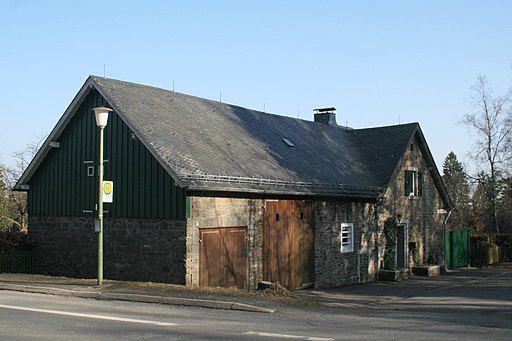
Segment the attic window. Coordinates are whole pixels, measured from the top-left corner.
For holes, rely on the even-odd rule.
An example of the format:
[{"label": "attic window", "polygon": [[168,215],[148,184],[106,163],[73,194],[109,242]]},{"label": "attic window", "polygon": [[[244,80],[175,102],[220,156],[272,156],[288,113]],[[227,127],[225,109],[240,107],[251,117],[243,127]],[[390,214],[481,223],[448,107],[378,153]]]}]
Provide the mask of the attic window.
[{"label": "attic window", "polygon": [[424,178],[424,174],[415,170],[405,170],[405,195],[411,197],[421,197],[423,194]]},{"label": "attic window", "polygon": [[282,138],[282,141],[287,145],[292,148],[296,147],[295,146],[290,140],[286,138]]}]

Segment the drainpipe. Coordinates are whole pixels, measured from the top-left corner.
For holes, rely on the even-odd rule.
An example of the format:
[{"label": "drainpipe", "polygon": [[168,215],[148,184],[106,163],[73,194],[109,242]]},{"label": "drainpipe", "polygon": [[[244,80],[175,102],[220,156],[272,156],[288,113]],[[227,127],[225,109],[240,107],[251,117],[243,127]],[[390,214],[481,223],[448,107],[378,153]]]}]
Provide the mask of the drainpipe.
[{"label": "drainpipe", "polygon": [[383,205],[384,200],[384,196],[380,194],[377,200],[377,203],[374,204],[375,216],[375,240],[377,252],[377,281],[378,279],[378,272],[380,268],[380,254],[379,233],[379,217],[378,208]]},{"label": "drainpipe", "polygon": [[448,213],[443,222],[443,247],[443,262],[445,266],[445,270],[446,268],[446,226],[449,219],[452,213],[452,212],[451,208],[448,212]]},{"label": "drainpipe", "polygon": [[362,282],[361,281],[361,256],[362,256],[364,252],[364,248],[360,248],[357,259],[358,265],[357,264],[358,272],[358,283]]},{"label": "drainpipe", "polygon": [[443,224],[444,224],[445,227],[452,213],[452,210],[450,210],[447,215],[445,219]]}]

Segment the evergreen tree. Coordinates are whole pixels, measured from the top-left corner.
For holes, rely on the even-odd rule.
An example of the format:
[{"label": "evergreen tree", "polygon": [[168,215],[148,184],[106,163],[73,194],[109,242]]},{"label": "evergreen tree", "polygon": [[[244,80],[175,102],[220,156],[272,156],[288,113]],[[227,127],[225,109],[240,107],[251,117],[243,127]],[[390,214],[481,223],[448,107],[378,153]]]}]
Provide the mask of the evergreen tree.
[{"label": "evergreen tree", "polygon": [[453,203],[454,207],[452,212],[451,225],[458,228],[467,228],[472,224],[471,219],[470,204],[470,189],[463,166],[458,160],[456,155],[454,152],[450,152],[443,162],[443,179],[450,197]]}]

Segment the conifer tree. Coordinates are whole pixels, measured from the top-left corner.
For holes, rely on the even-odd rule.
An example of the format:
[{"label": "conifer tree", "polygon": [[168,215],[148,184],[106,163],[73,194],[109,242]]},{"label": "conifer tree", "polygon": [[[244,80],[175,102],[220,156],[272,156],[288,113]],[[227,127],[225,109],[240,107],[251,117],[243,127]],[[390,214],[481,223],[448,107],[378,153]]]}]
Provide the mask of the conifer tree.
[{"label": "conifer tree", "polygon": [[459,162],[455,153],[451,151],[444,160],[443,167],[443,179],[450,197],[454,205],[452,213],[451,224],[458,228],[467,228],[471,226],[470,197],[470,188],[462,163]]}]

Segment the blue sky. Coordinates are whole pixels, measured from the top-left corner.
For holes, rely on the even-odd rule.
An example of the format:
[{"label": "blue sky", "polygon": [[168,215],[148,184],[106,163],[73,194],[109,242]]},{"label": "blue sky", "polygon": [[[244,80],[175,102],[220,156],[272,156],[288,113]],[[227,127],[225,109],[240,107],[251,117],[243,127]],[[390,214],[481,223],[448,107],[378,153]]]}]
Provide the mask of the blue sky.
[{"label": "blue sky", "polygon": [[0,0],[0,100],[0,163],[13,165],[12,153],[23,148],[43,133],[49,133],[89,75],[103,75],[105,67],[107,77],[171,89],[193,95],[217,100],[222,92],[222,101],[254,109],[312,120],[314,107],[336,106],[338,123],[358,128],[412,122],[420,122],[439,169],[447,153],[453,150],[469,168],[475,167],[467,156],[473,141],[466,128],[458,124],[463,115],[473,110],[468,103],[469,89],[479,74],[486,76],[497,94],[502,94],[512,83],[512,1],[298,1],[150,1],[58,1]]}]

